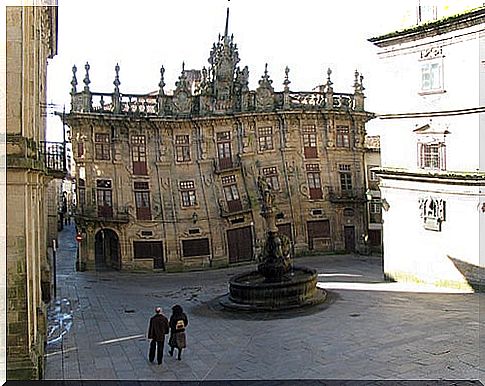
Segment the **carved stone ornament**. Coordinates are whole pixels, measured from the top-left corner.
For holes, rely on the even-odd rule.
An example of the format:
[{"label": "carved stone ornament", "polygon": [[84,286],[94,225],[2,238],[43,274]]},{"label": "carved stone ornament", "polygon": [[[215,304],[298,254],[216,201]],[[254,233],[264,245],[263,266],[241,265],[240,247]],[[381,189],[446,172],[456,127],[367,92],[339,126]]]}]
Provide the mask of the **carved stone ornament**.
[{"label": "carved stone ornament", "polygon": [[190,97],[188,93],[184,91],[180,91],[174,95],[173,103],[175,112],[177,113],[186,114],[190,113],[191,109],[191,102]]},{"label": "carved stone ornament", "polygon": [[423,59],[430,59],[438,57],[442,57],[443,55],[442,51],[442,47],[431,47],[421,50],[420,54],[420,58]]},{"label": "carved stone ornament", "polygon": [[256,105],[259,110],[272,110],[274,107],[274,90],[272,86],[272,82],[269,78],[267,67],[266,63],[264,74],[259,82],[259,86],[256,90]]},{"label": "carved stone ornament", "polygon": [[305,197],[309,197],[309,189],[307,185],[308,184],[302,183],[300,186],[300,193]]},{"label": "carved stone ornament", "polygon": [[174,112],[180,114],[187,114],[191,112],[191,94],[188,85],[187,78],[185,72],[185,65],[183,62],[182,67],[182,72],[179,78],[178,82],[176,82],[176,89],[174,92],[173,100]]},{"label": "carved stone ornament", "polygon": [[204,175],[202,176],[203,182],[204,182],[207,187],[208,185],[208,187],[212,185],[214,181],[213,180],[212,176],[208,175]]},{"label": "carved stone ornament", "polygon": [[441,224],[445,219],[445,206],[446,202],[442,199],[434,198],[430,196],[429,197],[419,198],[419,204],[420,216],[423,220],[425,229],[437,231],[441,231]]}]

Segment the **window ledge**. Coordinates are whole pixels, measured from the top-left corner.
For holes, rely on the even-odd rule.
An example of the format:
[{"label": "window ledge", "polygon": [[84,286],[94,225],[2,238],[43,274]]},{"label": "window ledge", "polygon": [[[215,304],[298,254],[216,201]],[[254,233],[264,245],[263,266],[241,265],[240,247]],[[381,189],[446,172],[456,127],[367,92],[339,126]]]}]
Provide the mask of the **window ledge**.
[{"label": "window ledge", "polygon": [[446,93],[446,90],[442,89],[438,89],[434,90],[425,90],[418,92],[418,95],[424,96],[438,94],[442,94]]}]

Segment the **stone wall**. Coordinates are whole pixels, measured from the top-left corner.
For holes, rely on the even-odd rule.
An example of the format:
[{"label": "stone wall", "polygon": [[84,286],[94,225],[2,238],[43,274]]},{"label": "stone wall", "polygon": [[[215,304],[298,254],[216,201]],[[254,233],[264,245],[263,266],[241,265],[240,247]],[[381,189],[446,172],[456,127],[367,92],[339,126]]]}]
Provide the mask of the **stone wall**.
[{"label": "stone wall", "polygon": [[51,36],[53,23],[56,12],[55,7],[6,7],[7,36],[6,65],[7,99],[7,271],[7,379],[42,379],[44,348],[46,329],[46,293],[42,293],[41,282],[48,266],[47,253],[47,227],[46,187],[49,180],[40,152],[42,143],[45,139],[45,120],[41,104],[45,105],[46,75],[47,58],[54,53]]}]

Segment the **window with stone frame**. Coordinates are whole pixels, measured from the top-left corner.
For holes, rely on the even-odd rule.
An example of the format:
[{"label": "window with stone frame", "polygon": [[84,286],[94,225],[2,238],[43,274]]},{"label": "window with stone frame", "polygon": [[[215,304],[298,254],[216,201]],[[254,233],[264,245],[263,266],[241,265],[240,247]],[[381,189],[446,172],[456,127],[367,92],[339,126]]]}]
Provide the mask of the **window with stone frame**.
[{"label": "window with stone frame", "polygon": [[372,165],[370,166],[369,167],[369,181],[376,182],[380,179],[378,177],[375,170],[371,170],[374,168],[378,168],[378,166],[376,165]]},{"label": "window with stone frame", "polygon": [[349,148],[350,146],[350,131],[348,126],[337,126],[336,131],[336,146],[338,147],[342,147]]},{"label": "window with stone frame", "polygon": [[133,164],[133,174],[138,175],[147,175],[147,170],[146,147],[146,139],[144,135],[132,135],[131,138],[132,162]]},{"label": "window with stone frame", "polygon": [[231,145],[231,134],[229,130],[224,132],[220,132],[216,134],[217,144],[218,165],[221,170],[233,168]]},{"label": "window with stone frame", "polygon": [[78,178],[77,192],[78,194],[78,204],[81,209],[85,206],[86,202],[85,195],[85,180],[81,178]]},{"label": "window with stone frame", "polygon": [[422,143],[418,143],[418,152],[419,156],[418,161],[419,168],[423,169],[440,170],[445,170],[445,145],[443,142],[427,143]]},{"label": "window with stone frame", "polygon": [[225,176],[221,178],[221,180],[228,210],[230,212],[236,212],[242,210],[242,205],[239,193],[237,188],[237,184],[235,175],[231,175],[229,176]]},{"label": "window with stone frame", "polygon": [[77,155],[79,158],[83,158],[85,153],[84,150],[84,142],[82,141],[78,141],[77,144]]},{"label": "window with stone frame", "polygon": [[134,191],[136,208],[137,220],[151,220],[150,194],[148,182],[140,181],[141,182],[135,181],[134,184]]},{"label": "window with stone frame", "polygon": [[267,168],[262,168],[262,173],[266,182],[269,184],[274,191],[280,191],[280,186],[279,182],[278,171],[276,167],[269,167]]},{"label": "window with stone frame", "polygon": [[272,127],[263,127],[258,129],[258,148],[260,152],[274,149],[273,138],[273,131]]},{"label": "window with stone frame", "polygon": [[373,223],[380,223],[382,220],[381,214],[382,210],[381,207],[382,209],[381,199],[372,199],[369,203],[370,222]]},{"label": "window with stone frame", "polygon": [[429,61],[422,63],[421,68],[421,89],[423,92],[440,91],[443,89],[442,78],[442,65],[441,58],[433,61]]},{"label": "window with stone frame", "polygon": [[446,136],[451,133],[447,129],[447,125],[442,125],[438,123],[434,124],[428,123],[413,130],[416,135],[417,145],[417,165],[419,169],[436,170],[446,170],[446,144],[445,146]]},{"label": "window with stone frame", "polygon": [[317,145],[317,137],[316,130],[315,126],[305,126],[302,128],[302,132],[304,151],[304,155],[306,159],[318,158]]},{"label": "window with stone frame", "polygon": [[101,179],[96,181],[96,198],[98,213],[98,217],[108,218],[112,218],[113,214],[112,191],[112,181],[110,180]]},{"label": "window with stone frame", "polygon": [[306,167],[307,177],[309,192],[310,199],[323,199],[323,194],[320,175],[320,169],[319,164],[307,164]]},{"label": "window with stone frame", "polygon": [[190,151],[190,146],[189,135],[176,135],[175,137],[175,141],[176,161],[179,162],[188,162],[191,160]]},{"label": "window with stone frame", "polygon": [[179,184],[180,191],[181,195],[181,199],[182,207],[186,208],[191,207],[197,206],[197,201],[196,194],[195,185],[194,181],[190,180],[185,180],[187,181],[180,181]]},{"label": "window with stone frame", "polygon": [[110,135],[106,133],[95,133],[95,159],[98,160],[110,160]]},{"label": "window with stone frame", "polygon": [[348,193],[352,191],[352,182],[351,165],[347,164],[339,164],[339,169],[340,185],[342,193]]}]

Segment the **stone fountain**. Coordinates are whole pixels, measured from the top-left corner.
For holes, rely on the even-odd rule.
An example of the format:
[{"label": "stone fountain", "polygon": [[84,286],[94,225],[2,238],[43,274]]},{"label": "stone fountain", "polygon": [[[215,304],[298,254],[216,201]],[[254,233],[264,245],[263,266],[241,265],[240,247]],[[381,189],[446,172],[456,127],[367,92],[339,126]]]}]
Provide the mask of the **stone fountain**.
[{"label": "stone fountain", "polygon": [[322,289],[317,288],[317,271],[311,268],[293,265],[291,241],[288,237],[278,232],[276,224],[276,213],[273,205],[274,195],[272,188],[263,178],[259,177],[258,183],[261,205],[261,215],[265,220],[267,228],[265,242],[260,258],[261,262],[256,270],[243,273],[231,278],[229,284],[229,294],[221,298],[220,302],[224,307],[237,310],[258,311],[275,311],[320,304],[326,300],[326,292]]}]

